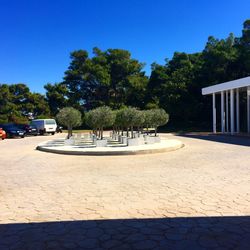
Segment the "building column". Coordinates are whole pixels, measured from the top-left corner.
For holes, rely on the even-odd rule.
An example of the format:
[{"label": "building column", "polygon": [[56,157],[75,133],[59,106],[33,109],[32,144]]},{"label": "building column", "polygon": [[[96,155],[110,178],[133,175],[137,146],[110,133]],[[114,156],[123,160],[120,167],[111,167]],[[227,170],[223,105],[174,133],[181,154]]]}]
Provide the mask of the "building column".
[{"label": "building column", "polygon": [[230,120],[231,134],[234,134],[235,130],[234,113],[234,91],[232,88],[230,91]]},{"label": "building column", "polygon": [[229,102],[228,93],[228,89],[226,92],[226,132],[229,132]]},{"label": "building column", "polygon": [[250,132],[250,86],[248,86],[247,89],[247,130],[249,134]]},{"label": "building column", "polygon": [[215,93],[213,93],[213,133],[216,133],[216,106]]},{"label": "building column", "polygon": [[236,132],[239,133],[240,131],[240,117],[239,102],[239,89],[236,89]]},{"label": "building column", "polygon": [[224,133],[225,133],[225,118],[224,105],[225,107],[224,98],[224,91],[221,91],[221,132]]}]

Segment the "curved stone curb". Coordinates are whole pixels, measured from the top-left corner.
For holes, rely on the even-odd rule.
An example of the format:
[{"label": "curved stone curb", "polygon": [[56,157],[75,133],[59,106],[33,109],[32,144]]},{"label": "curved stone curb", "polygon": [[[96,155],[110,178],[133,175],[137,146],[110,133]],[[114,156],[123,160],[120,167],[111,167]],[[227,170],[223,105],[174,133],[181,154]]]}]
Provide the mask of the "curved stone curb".
[{"label": "curved stone curb", "polygon": [[157,148],[154,143],[154,146],[150,145],[136,146],[130,147],[130,149],[126,148],[126,151],[125,149],[109,148],[87,149],[86,148],[81,150],[80,149],[76,150],[76,148],[64,147],[56,146],[58,147],[48,147],[43,145],[44,143],[37,146],[36,149],[40,151],[59,154],[72,155],[82,155],[103,156],[107,155],[109,156],[114,155],[112,156],[119,155],[132,155],[147,154],[160,153],[174,151],[184,147],[184,145],[181,141],[177,140],[171,140],[162,140],[167,142],[165,147],[162,146],[162,143],[158,143],[160,147]]}]

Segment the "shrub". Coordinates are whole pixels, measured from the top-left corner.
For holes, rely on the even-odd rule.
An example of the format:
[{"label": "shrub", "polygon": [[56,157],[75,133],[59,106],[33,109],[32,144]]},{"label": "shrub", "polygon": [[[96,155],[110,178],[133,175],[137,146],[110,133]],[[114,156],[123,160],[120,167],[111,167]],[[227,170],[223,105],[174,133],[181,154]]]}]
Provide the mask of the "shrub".
[{"label": "shrub", "polygon": [[68,137],[69,139],[72,135],[72,131],[73,127],[76,127],[81,125],[82,124],[81,115],[80,111],[77,110],[71,107],[68,107],[61,109],[57,115],[56,114],[56,118],[60,124],[66,126],[68,130]]},{"label": "shrub", "polygon": [[153,110],[149,110],[151,111],[150,118],[151,122],[150,120],[151,126],[153,126],[155,129],[155,137],[157,134],[157,130],[159,126],[163,126],[163,125],[167,124],[168,120],[169,120],[169,116],[164,109],[151,109]]},{"label": "shrub", "polygon": [[[115,120],[115,114],[111,109],[110,107],[106,106],[101,106],[103,107],[99,107],[88,112],[85,117],[86,124],[90,127],[95,131],[96,131],[97,136],[101,139],[103,139],[103,129],[109,127],[110,127],[114,124]],[[98,130],[98,135],[97,133]]]},{"label": "shrub", "polygon": [[143,125],[147,128],[147,133],[148,131],[148,129],[151,125],[152,127],[153,120],[152,122],[153,118],[153,113],[151,109],[149,110],[147,110],[143,111],[144,115],[144,121]]}]

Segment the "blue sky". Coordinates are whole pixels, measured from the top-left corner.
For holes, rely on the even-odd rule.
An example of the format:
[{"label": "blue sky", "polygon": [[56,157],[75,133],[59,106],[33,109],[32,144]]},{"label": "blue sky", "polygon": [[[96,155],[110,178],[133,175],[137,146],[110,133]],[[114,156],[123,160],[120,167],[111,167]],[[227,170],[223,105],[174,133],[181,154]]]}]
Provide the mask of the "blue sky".
[{"label": "blue sky", "polygon": [[146,63],[145,71],[150,74],[150,64],[155,61],[162,64],[165,58],[171,58],[175,51],[182,51],[190,53],[199,51],[203,49],[209,35],[219,38],[225,38],[231,32],[240,37],[243,21],[250,18],[250,0],[208,0],[181,0],[177,1],[161,0],[82,0],[0,0],[0,83],[26,83],[32,91],[44,93],[43,85],[49,82],[53,83],[61,81],[70,61],[69,54],[72,50],[83,49],[90,51],[96,46],[104,50],[110,48],[120,48],[129,50],[134,58]]}]

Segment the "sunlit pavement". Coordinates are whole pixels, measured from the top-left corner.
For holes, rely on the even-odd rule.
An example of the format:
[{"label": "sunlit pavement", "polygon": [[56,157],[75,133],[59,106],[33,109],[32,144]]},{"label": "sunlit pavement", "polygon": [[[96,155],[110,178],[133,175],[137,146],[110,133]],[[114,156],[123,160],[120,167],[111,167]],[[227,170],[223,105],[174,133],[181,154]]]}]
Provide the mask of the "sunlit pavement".
[{"label": "sunlit pavement", "polygon": [[36,151],[35,147],[39,143],[62,135],[55,136],[33,137],[0,141],[0,148],[1,155],[0,168],[0,249],[187,249],[249,249],[250,241],[250,148],[244,138],[230,139],[230,143],[212,141],[207,138],[183,137],[168,135],[163,137],[180,139],[185,145],[183,149],[171,152],[146,155],[124,156],[78,156],[60,155]]}]

